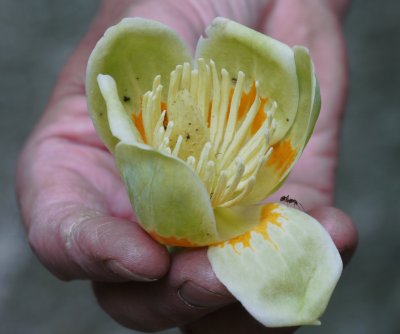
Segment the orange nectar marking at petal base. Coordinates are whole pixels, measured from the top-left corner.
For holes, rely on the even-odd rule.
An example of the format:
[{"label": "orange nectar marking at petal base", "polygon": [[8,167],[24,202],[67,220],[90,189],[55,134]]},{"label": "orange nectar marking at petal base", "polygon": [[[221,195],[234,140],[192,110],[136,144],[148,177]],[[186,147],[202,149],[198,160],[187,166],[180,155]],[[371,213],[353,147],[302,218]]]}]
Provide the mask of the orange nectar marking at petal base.
[{"label": "orange nectar marking at petal base", "polygon": [[133,112],[131,117],[137,129],[141,135],[143,139],[143,140],[146,144],[146,139],[144,127],[143,122],[142,112],[140,111],[141,112],[137,115],[136,116]]},{"label": "orange nectar marking at petal base", "polygon": [[[166,111],[165,116],[163,121],[163,125],[165,129],[168,125],[168,116]],[[161,107],[160,105],[161,109],[160,112],[162,113],[164,110],[167,111],[167,104],[165,102],[161,102]]]},{"label": "orange nectar marking at petal base", "polygon": [[178,238],[173,236],[167,237],[161,236],[154,231],[148,231],[148,234],[154,239],[160,243],[166,245],[170,246],[183,247],[199,247],[199,245],[195,244],[188,240],[184,238]]},{"label": "orange nectar marking at petal base", "polygon": [[266,98],[261,98],[261,101],[259,109],[257,113],[253,122],[251,130],[251,134],[253,134],[257,132],[264,122],[266,120],[267,116],[264,110],[265,106],[269,99],[268,97]]},{"label": "orange nectar marking at petal base", "polygon": [[[140,98],[140,110],[138,114],[132,113],[131,118],[142,137],[145,144],[147,142],[146,138],[145,133],[143,122],[142,102],[142,98]],[[163,110],[167,110],[167,104],[163,102],[161,102],[160,114]],[[166,128],[168,124],[168,118],[167,113],[166,115],[163,122],[164,127]]]},{"label": "orange nectar marking at petal base", "polygon": [[[242,118],[249,110],[255,99],[256,95],[256,85],[254,81],[248,93],[243,92],[239,106],[238,113],[238,121],[242,119]],[[253,122],[251,130],[251,134],[254,134],[261,127],[267,116],[264,110],[265,106],[269,99],[268,97],[260,97],[261,101],[259,109],[257,113]],[[231,101],[233,94],[233,89],[231,92],[230,101]]]},{"label": "orange nectar marking at petal base", "polygon": [[248,93],[243,92],[240,102],[239,106],[238,115],[238,120],[240,120],[249,110],[256,97],[256,88],[255,81]]},{"label": "orange nectar marking at petal base", "polygon": [[235,253],[239,254],[242,252],[237,249],[237,244],[242,244],[242,251],[246,248],[251,248],[254,252],[254,249],[251,244],[251,240],[253,233],[260,235],[263,239],[271,243],[273,247],[277,250],[278,246],[273,241],[270,237],[268,231],[268,225],[271,224],[276,226],[282,228],[282,224],[279,220],[279,218],[284,218],[281,213],[276,210],[280,205],[274,203],[270,203],[265,205],[262,209],[259,220],[261,222],[255,227],[243,234],[239,236],[225,242],[219,244],[216,246],[223,247],[227,245],[231,245]]},{"label": "orange nectar marking at petal base", "polygon": [[268,166],[274,167],[279,176],[282,176],[295,160],[297,154],[296,150],[292,146],[290,140],[285,140],[277,143],[273,145],[273,151],[270,158],[267,162]]},{"label": "orange nectar marking at petal base", "polygon": [[[237,121],[240,121],[246,114],[249,110],[255,99],[256,95],[256,85],[254,81],[252,86],[248,93],[244,92],[243,91],[239,105],[237,117]],[[256,115],[251,128],[251,134],[256,133],[258,129],[262,126],[267,117],[267,116],[264,110],[265,106],[269,99],[269,97],[264,98],[260,97],[261,101],[259,109]],[[226,116],[226,121],[228,120],[230,112],[231,104],[234,92],[232,87],[230,90]],[[209,108],[208,113],[208,126],[210,126],[210,122],[212,105],[212,100],[210,100]]]}]

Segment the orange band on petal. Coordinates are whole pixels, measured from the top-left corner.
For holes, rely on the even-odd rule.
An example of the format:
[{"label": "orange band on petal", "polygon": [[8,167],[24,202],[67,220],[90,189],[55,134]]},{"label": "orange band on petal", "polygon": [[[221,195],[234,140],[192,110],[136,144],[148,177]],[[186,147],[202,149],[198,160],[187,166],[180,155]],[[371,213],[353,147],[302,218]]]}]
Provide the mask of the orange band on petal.
[{"label": "orange band on petal", "polygon": [[297,151],[292,147],[290,140],[284,140],[286,141],[281,141],[272,146],[273,147],[273,151],[270,158],[267,163],[268,166],[274,167],[277,173],[282,176],[285,172],[291,166],[295,159],[297,155]]},{"label": "orange band on petal", "polygon": [[[249,93],[243,92],[241,97],[238,112],[238,121],[240,121],[246,114],[249,110],[255,99],[257,91],[255,81],[248,92]],[[257,132],[264,122],[266,120],[267,116],[265,111],[265,107],[269,99],[269,97],[264,98],[260,97],[261,101],[260,106],[253,122],[251,129],[251,135]],[[234,92],[232,87],[229,94],[229,100],[226,117],[226,120],[228,120],[230,112],[231,104]]]},{"label": "orange band on petal", "polygon": [[188,240],[184,238],[178,238],[173,236],[167,237],[161,236],[154,231],[148,231],[151,237],[160,243],[166,245],[170,246],[183,247],[197,247],[199,246],[195,244]]},{"label": "orange band on petal", "polygon": [[251,132],[253,134],[257,132],[267,118],[267,116],[264,109],[265,109],[265,106],[269,99],[268,97],[264,98],[261,98],[261,101],[259,109],[256,115],[252,125]]},{"label": "orange band on petal", "polygon": [[[143,121],[142,99],[143,98],[140,98],[140,110],[138,114],[132,113],[131,118],[135,125],[137,129],[141,135],[143,139],[144,143],[147,143],[144,126]],[[160,113],[167,110],[167,105],[165,102],[161,102],[160,109]],[[166,128],[168,124],[168,116],[166,112],[166,114],[163,122],[163,126]]]},{"label": "orange band on petal", "polygon": [[142,113],[141,111],[138,115],[132,114],[132,119],[137,129],[141,135],[143,139],[144,143],[146,143],[146,139],[144,127],[143,122]]},{"label": "orange band on petal", "polygon": [[271,243],[277,249],[278,246],[273,242],[268,233],[268,225],[270,224],[274,225],[278,227],[282,227],[282,223],[278,219],[283,217],[280,212],[276,210],[280,205],[273,203],[271,203],[266,205],[262,208],[259,220],[261,222],[252,229],[241,235],[218,245],[220,247],[231,245],[234,250],[238,255],[242,252],[238,250],[238,245],[242,243],[242,250],[249,248],[254,249],[251,244],[251,239],[254,234],[258,234],[265,240]]}]

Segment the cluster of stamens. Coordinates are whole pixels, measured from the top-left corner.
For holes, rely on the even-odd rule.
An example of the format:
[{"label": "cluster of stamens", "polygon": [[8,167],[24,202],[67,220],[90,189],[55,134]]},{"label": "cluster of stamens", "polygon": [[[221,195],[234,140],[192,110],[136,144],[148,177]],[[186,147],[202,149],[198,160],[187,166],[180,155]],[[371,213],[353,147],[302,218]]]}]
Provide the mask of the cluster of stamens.
[{"label": "cluster of stamens", "polygon": [[[143,95],[141,107],[142,126],[141,137],[137,139],[166,153],[184,160],[190,168],[198,174],[210,195],[211,202],[213,207],[229,207],[244,199],[254,186],[258,172],[270,157],[272,150],[270,139],[276,127],[274,119],[277,103],[270,99],[263,105],[259,90],[259,82],[255,82],[255,97],[248,109],[241,115],[240,110],[242,97],[245,92],[245,74],[239,70],[236,77],[232,78],[226,69],[222,69],[219,75],[214,62],[206,63],[203,59],[199,59],[197,68],[192,70],[190,64],[178,65],[175,70],[171,72],[166,105],[162,100],[162,93],[161,76],[154,77],[152,90]],[[170,108],[180,100],[188,116],[196,124],[188,123],[193,128],[193,132],[188,132],[170,115]],[[262,123],[254,130],[254,122],[258,112],[265,113]],[[190,154],[191,140],[202,146],[195,154]],[[198,131],[205,128],[208,130],[198,135]],[[191,109],[197,115],[190,115]]]}]

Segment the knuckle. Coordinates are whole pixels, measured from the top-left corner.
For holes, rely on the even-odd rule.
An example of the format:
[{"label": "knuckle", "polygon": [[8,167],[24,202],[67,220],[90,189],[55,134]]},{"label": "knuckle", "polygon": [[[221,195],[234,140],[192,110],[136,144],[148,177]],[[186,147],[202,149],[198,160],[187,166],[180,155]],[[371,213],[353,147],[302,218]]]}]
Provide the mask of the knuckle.
[{"label": "knuckle", "polygon": [[73,278],[62,264],[61,266],[59,253],[48,240],[52,238],[45,237],[40,228],[37,227],[37,225],[32,225],[28,232],[28,242],[30,247],[32,251],[43,265],[55,276],[59,279],[65,281],[69,281],[73,279]]}]

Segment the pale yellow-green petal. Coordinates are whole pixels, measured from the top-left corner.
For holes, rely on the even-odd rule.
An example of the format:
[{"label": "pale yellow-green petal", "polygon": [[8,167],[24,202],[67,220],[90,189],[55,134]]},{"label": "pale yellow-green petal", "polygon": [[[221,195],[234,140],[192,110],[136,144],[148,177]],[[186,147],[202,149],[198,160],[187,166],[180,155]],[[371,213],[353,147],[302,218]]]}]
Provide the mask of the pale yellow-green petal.
[{"label": "pale yellow-green petal", "polygon": [[221,244],[208,248],[208,258],[217,277],[242,304],[253,317],[266,326],[271,327],[279,327],[320,324],[319,319],[325,309],[342,271],[342,262],[339,254],[329,235],[317,221],[303,212],[278,204],[267,204],[262,211],[261,223],[248,232],[236,238]]},{"label": "pale yellow-green petal", "polygon": [[214,209],[214,212],[217,225],[218,231],[221,241],[229,240],[240,235],[244,233],[253,227],[258,225],[262,207],[254,205],[255,206],[236,206],[224,208],[222,207],[218,207]]},{"label": "pale yellow-green petal", "polygon": [[254,203],[266,198],[278,188],[287,177],[290,172],[299,158],[307,142],[307,138],[311,134],[318,115],[320,104],[318,103],[319,99],[316,95],[318,92],[318,83],[315,76],[314,68],[307,49],[303,47],[293,47],[294,51],[299,89],[300,93],[299,102],[299,106],[295,121],[286,135],[277,143],[273,147],[273,151],[270,158],[257,175],[257,181],[252,191],[246,198],[243,203]]},{"label": "pale yellow-green petal", "polygon": [[111,76],[99,74],[97,80],[103,98],[106,105],[107,115],[107,119],[112,135],[120,141],[132,144],[138,142],[143,142],[140,134],[136,128],[134,123],[126,112],[122,103],[119,97],[115,81]]},{"label": "pale yellow-green petal", "polygon": [[121,143],[116,146],[115,155],[117,165],[128,192],[132,206],[141,226],[159,242],[173,246],[203,246],[220,240],[217,230],[213,211],[210,202],[209,195],[197,175],[182,161],[160,152],[144,144],[129,145]]},{"label": "pale yellow-green petal", "polygon": [[262,97],[268,97],[277,102],[278,107],[275,116],[277,128],[270,142],[274,143],[284,136],[293,123],[297,112],[299,92],[293,50],[285,44],[237,23],[223,18],[216,18],[206,32],[207,38],[199,40],[196,52],[196,57],[214,60],[217,67],[226,69],[235,78],[240,70],[246,74],[245,85],[248,89],[256,79],[260,84],[260,90]]},{"label": "pale yellow-green petal", "polygon": [[315,78],[316,81],[314,97],[313,106],[312,112],[308,128],[307,144],[314,130],[318,117],[320,113],[321,105],[321,101],[320,88],[318,83],[316,79]]},{"label": "pale yellow-green petal", "polygon": [[169,75],[176,65],[191,61],[191,56],[186,46],[176,33],[166,26],[158,22],[139,18],[127,18],[107,30],[103,38],[99,40],[89,59],[87,71],[86,88],[89,110],[95,126],[101,138],[107,147],[113,151],[118,140],[111,134],[108,123],[106,106],[99,90],[97,79],[99,74],[109,75],[115,79],[120,99],[128,115],[139,112],[140,100],[141,95],[152,88],[153,80],[157,75],[161,75],[161,83],[164,87],[163,93],[164,100],[168,91]]}]

